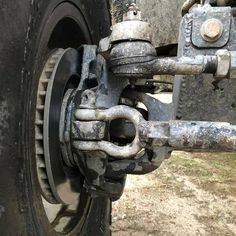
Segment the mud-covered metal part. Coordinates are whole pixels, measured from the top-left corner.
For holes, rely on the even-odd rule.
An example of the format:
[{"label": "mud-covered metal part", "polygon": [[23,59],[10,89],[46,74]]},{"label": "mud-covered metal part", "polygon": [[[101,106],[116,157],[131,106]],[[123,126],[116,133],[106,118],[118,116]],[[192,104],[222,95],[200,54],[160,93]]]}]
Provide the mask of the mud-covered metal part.
[{"label": "mud-covered metal part", "polygon": [[106,173],[107,176],[122,176],[128,174],[139,175],[143,175],[151,172],[157,169],[167,157],[166,152],[170,151],[170,149],[163,147],[165,148],[158,149],[158,152],[155,152],[155,150],[150,150],[143,152],[141,152],[140,157],[138,157],[134,159],[118,160],[114,161],[108,163]]},{"label": "mud-covered metal part", "polygon": [[141,20],[142,18],[142,13],[138,7],[135,2],[131,2],[133,3],[129,3],[128,11],[123,15],[123,21],[128,21]]},{"label": "mud-covered metal part", "polygon": [[109,156],[101,151],[96,151],[86,150],[86,152],[76,149],[72,145],[75,140],[80,140],[95,141],[102,140],[107,138],[107,124],[103,121],[97,121],[93,122],[87,121],[80,121],[75,119],[75,109],[85,110],[90,108],[90,110],[99,108],[104,109],[109,108],[118,104],[123,89],[127,86],[128,82],[124,81],[120,82],[111,75],[110,75],[105,61],[101,56],[97,55],[97,47],[95,46],[84,45],[78,49],[78,62],[77,66],[80,73],[80,78],[78,88],[70,90],[65,94],[62,109],[60,126],[61,148],[64,160],[66,165],[78,168],[85,178],[84,185],[93,198],[102,195],[109,196],[112,200],[117,200],[122,194],[125,182],[125,177],[124,175],[117,178],[111,177],[109,178],[105,176]]},{"label": "mud-covered metal part", "polygon": [[140,141],[144,138],[143,142],[149,143],[150,147],[157,146],[169,146],[177,150],[186,150],[191,149],[198,150],[225,151],[236,151],[236,126],[230,125],[229,123],[215,122],[202,122],[173,121],[168,122],[148,122],[141,124],[140,129]]},{"label": "mud-covered metal part", "polygon": [[[132,4],[129,8],[128,12],[124,14],[124,18],[122,22],[115,24],[112,28],[111,36],[102,40],[98,51],[109,60],[111,69],[115,76],[126,78],[150,78],[154,75],[197,75],[205,73],[215,74],[217,71],[217,78],[223,78],[222,67],[225,67],[225,60],[216,60],[223,58],[210,55],[195,55],[191,57],[184,56],[176,58],[158,58],[156,52],[155,48],[152,44],[152,30],[147,22],[142,21],[141,14],[135,4]],[[195,46],[200,47],[213,47],[215,48],[224,46],[229,41],[229,34],[231,19],[231,7],[216,8],[212,8],[209,4],[205,4],[193,11],[192,41]],[[225,71],[230,69],[226,67]]]},{"label": "mud-covered metal part", "polygon": [[128,80],[117,80],[113,73],[110,72],[107,61],[100,57],[100,55],[97,57],[101,60],[103,64],[102,69],[103,73],[102,73],[100,78],[98,81],[98,85],[96,91],[96,102],[95,104],[96,108],[106,109],[117,105],[118,104],[122,93],[124,89],[128,86],[129,82]]},{"label": "mud-covered metal part", "polygon": [[96,85],[97,81],[97,77],[99,76],[99,71],[97,68],[98,64],[97,63],[97,46],[93,45],[82,45],[78,50],[80,56],[79,60],[80,58],[79,64],[81,72],[80,84],[79,85],[78,90],[84,90],[88,89],[92,86]]},{"label": "mud-covered metal part", "polygon": [[[129,10],[123,22],[118,23],[113,26],[111,36],[101,41],[99,51],[101,54],[106,56],[110,63],[110,67],[115,76],[121,77],[125,79],[140,78],[148,79],[155,75],[200,75],[206,73],[216,75],[216,78],[220,79],[226,77],[230,74],[230,59],[231,53],[221,50],[214,55],[209,55],[203,54],[191,56],[183,56],[175,58],[158,58],[154,47],[151,38],[152,33],[148,24],[148,23],[141,21],[141,13],[136,17],[127,17],[135,13],[135,3]],[[191,40],[196,47],[203,48],[219,48],[223,46],[228,42],[231,22],[231,7],[226,7],[212,8],[209,4],[205,4],[202,6],[193,10],[192,16],[193,18],[192,22]]]},{"label": "mud-covered metal part", "polygon": [[174,58],[167,58],[155,59],[150,61],[138,63],[129,63],[122,65],[117,65],[112,68],[113,73],[117,76],[143,77],[144,78],[152,77],[154,75],[199,75],[203,73],[208,73],[213,74],[217,71],[218,63],[216,56],[207,56],[199,55],[192,58],[188,57]]},{"label": "mud-covered metal part", "polygon": [[176,150],[186,150],[191,149],[198,150],[231,151],[236,151],[236,126],[230,125],[229,123],[215,122],[206,122],[194,121],[190,122],[186,121],[146,121],[138,111],[132,108],[125,106],[118,106],[105,110],[77,110],[76,114],[76,118],[80,120],[92,121],[101,120],[107,121],[120,118],[125,118],[131,120],[136,130],[136,134],[133,142],[127,146],[121,147],[107,141],[89,142],[77,141],[73,144],[76,149],[85,150],[102,151],[113,157],[120,159],[128,159],[131,157],[136,155],[144,148],[152,150],[156,147],[170,147]]},{"label": "mud-covered metal part", "polygon": [[110,41],[112,45],[121,41],[127,41],[138,40],[150,42],[152,41],[152,34],[151,29],[148,23],[140,20],[127,20],[117,24],[112,27],[112,33],[110,37]]},{"label": "mud-covered metal part", "polygon": [[72,88],[65,93],[61,108],[60,122],[60,126],[59,135],[61,151],[63,159],[67,166],[72,167],[74,166],[74,161],[71,144],[71,121],[73,118],[73,109],[74,107],[72,102],[74,97],[73,95],[74,91]]},{"label": "mud-covered metal part", "polygon": [[156,57],[156,52],[155,48],[152,44],[152,36],[153,34],[150,26],[147,22],[143,21],[141,15],[141,11],[137,8],[136,4],[132,3],[129,7],[127,12],[123,16],[123,21],[116,24],[112,26],[112,32],[110,36],[100,41],[99,53],[109,60],[112,66],[122,65],[120,64],[135,63],[146,62],[151,60]]},{"label": "mud-covered metal part", "polygon": [[136,130],[136,134],[134,139],[132,143],[122,147],[119,146],[107,141],[92,142],[76,141],[73,144],[76,149],[85,151],[89,150],[94,151],[98,150],[103,151],[109,155],[115,157],[117,156],[123,158],[129,158],[136,155],[141,149],[139,148],[141,147],[139,137],[138,124],[143,120],[143,116],[135,109],[124,106],[116,106],[106,110],[76,110],[75,116],[78,120],[87,121],[110,121],[118,119],[126,119],[131,121],[134,125]]},{"label": "mud-covered metal part", "polygon": [[[180,57],[160,58],[155,57],[155,52],[148,45],[150,44],[144,45],[136,42],[130,43],[115,46],[111,52],[112,57],[110,58],[111,64],[111,68],[114,74],[119,77],[128,78],[142,78],[147,79],[156,75],[195,75],[210,74],[214,75],[215,79],[219,80],[224,78],[235,79],[235,67],[236,55],[235,51],[230,51],[226,49],[220,49],[216,51],[215,55],[197,55],[194,57],[188,57],[184,56]],[[133,49],[133,55],[135,54],[138,56],[132,57],[128,57],[129,53],[127,53]],[[139,52],[138,54],[138,49],[143,49]]]},{"label": "mud-covered metal part", "polygon": [[110,38],[110,42],[112,45],[116,43],[118,43],[122,41],[127,41],[138,40],[143,41],[152,42],[152,31],[150,26],[148,22],[143,21],[141,16],[141,12],[135,3],[131,3],[128,8],[127,13],[126,11],[123,15],[123,21],[116,24],[112,26],[112,32]]},{"label": "mud-covered metal part", "polygon": [[[146,20],[150,23],[153,34],[153,43],[154,47],[160,47],[166,45],[170,45],[177,44],[178,40],[178,32],[179,26],[181,19],[181,7],[185,0],[172,1],[162,0],[150,0],[146,1],[142,0],[137,0],[136,3],[142,12],[142,18]],[[110,0],[112,20],[113,24],[122,21],[123,15],[127,10],[127,4],[131,4],[128,0]]]},{"label": "mud-covered metal part", "polygon": [[113,47],[110,53],[110,57],[109,60],[112,67],[131,64],[136,63],[145,63],[150,61],[156,58],[157,54],[155,49],[149,42],[135,41],[130,41],[128,42],[124,42],[113,46]]},{"label": "mud-covered metal part", "polygon": [[[70,122],[70,142],[74,163],[85,176],[85,186],[92,195],[107,195],[116,200],[122,194],[126,174],[143,174],[148,173],[158,168],[163,160],[169,156],[172,149],[181,150],[196,150],[236,151],[236,127],[227,123],[191,121],[170,121],[175,118],[173,104],[165,104],[145,92],[151,90],[146,90],[148,78],[154,75],[182,75],[177,77],[176,81],[174,102],[178,101],[180,93],[186,90],[186,86],[179,78],[185,78],[193,96],[204,88],[204,84],[210,82],[205,78],[211,78],[210,83],[216,90],[220,90],[219,84],[231,84],[231,79],[236,79],[236,50],[231,37],[236,37],[231,11],[229,7],[213,8],[209,5],[210,1],[204,1],[204,4],[192,9],[184,18],[184,24],[186,28],[182,29],[180,40],[185,39],[185,45],[180,45],[178,57],[174,58],[158,58],[155,48],[152,43],[152,33],[148,24],[142,20],[141,13],[135,4],[130,5],[127,12],[123,17],[123,21],[113,26],[112,36],[103,39],[100,44],[97,56],[96,46],[85,46],[80,50],[81,78],[79,86],[66,101],[73,107],[73,115]],[[191,108],[191,98],[184,97],[189,103]],[[199,97],[200,102],[206,98]],[[195,109],[199,107],[195,101]],[[182,106],[179,102],[177,110]],[[235,108],[235,102],[230,107]],[[230,41],[232,46],[227,47]]]},{"label": "mud-covered metal part", "polygon": [[89,140],[87,141],[96,140],[101,140],[105,138],[106,125],[105,122],[101,121],[91,122],[86,122],[74,121],[73,124],[73,128],[72,132],[74,136],[73,137],[74,139]]},{"label": "mud-covered metal part", "polygon": [[231,70],[230,68],[230,73],[229,77],[233,79],[236,79],[236,51],[232,51],[234,52],[231,52],[231,59],[230,64],[231,62],[230,66]]}]

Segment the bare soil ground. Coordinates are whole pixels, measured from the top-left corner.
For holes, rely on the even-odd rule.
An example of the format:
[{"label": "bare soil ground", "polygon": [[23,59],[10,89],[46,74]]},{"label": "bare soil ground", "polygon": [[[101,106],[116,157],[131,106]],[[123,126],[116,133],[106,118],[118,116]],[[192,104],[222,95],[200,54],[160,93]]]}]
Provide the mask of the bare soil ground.
[{"label": "bare soil ground", "polygon": [[227,236],[236,235],[236,156],[232,154],[193,154],[181,152],[175,152],[169,160],[165,161],[161,168],[154,172],[145,176],[129,176],[127,180],[127,186],[124,194],[121,200],[115,203],[113,207],[113,223],[112,230],[114,236],[140,236],[145,235],[154,236],[158,235],[165,236],[193,236],[197,235],[222,236]]}]

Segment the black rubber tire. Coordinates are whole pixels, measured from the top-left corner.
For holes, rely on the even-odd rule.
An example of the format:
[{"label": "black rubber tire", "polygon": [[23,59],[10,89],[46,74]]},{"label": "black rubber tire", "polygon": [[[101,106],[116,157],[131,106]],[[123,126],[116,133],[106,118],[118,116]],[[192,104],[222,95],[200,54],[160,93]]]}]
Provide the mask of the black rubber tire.
[{"label": "black rubber tire", "polygon": [[[34,148],[33,137],[34,129],[33,125],[35,110],[35,97],[39,75],[46,58],[52,49],[62,47],[76,47],[83,43],[98,43],[99,39],[109,34],[110,22],[108,4],[106,0],[72,0],[68,1],[58,0],[4,0],[0,2],[0,235],[6,236],[27,235],[43,235],[59,235],[51,229],[47,219],[39,197],[39,185],[35,174],[32,175],[34,162]],[[109,199],[105,198],[98,198],[92,201],[90,210],[86,217],[83,228],[80,232],[73,232],[69,235],[86,235],[90,236],[111,235],[109,230],[111,205]],[[68,28],[67,24],[54,35],[60,38],[45,45],[50,34],[45,33],[45,28],[48,28],[48,33],[54,26],[48,20],[60,4],[67,4],[66,10],[62,9],[55,14],[70,16],[76,21],[83,22],[81,26],[85,27],[82,31],[87,31],[81,39],[79,35],[81,32],[71,33],[74,29],[72,25]]]}]

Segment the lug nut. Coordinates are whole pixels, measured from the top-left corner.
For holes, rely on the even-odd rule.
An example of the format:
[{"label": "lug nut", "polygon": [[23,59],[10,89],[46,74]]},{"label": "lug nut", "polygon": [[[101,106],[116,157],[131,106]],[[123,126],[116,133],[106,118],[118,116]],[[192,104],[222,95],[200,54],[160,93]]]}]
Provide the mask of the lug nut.
[{"label": "lug nut", "polygon": [[222,35],[223,31],[223,26],[221,22],[217,19],[212,18],[204,22],[201,27],[200,31],[201,35],[205,41],[210,42],[214,42],[218,40]]}]

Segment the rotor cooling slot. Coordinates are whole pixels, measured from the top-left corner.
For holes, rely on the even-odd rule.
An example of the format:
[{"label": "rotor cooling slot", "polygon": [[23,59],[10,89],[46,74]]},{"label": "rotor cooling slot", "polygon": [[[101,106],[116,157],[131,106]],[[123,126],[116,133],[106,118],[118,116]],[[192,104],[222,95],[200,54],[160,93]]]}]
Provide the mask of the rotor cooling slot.
[{"label": "rotor cooling slot", "polygon": [[49,81],[52,75],[56,65],[61,57],[64,51],[63,49],[59,49],[53,53],[46,63],[40,78],[39,81],[37,96],[36,114],[35,125],[35,143],[36,155],[37,173],[39,182],[42,192],[44,198],[49,202],[53,204],[59,203],[55,198],[50,185],[47,173],[44,146],[43,129],[44,131],[44,115],[45,103],[48,86]]},{"label": "rotor cooling slot", "polygon": [[76,89],[80,81],[79,60],[78,50],[69,48],[65,50],[59,49],[53,53],[46,63],[39,81],[36,112],[35,129],[36,151],[37,169],[38,177],[42,192],[43,197],[49,202],[53,204],[62,204],[69,205],[77,203],[83,186],[82,182],[83,178],[79,171],[72,166],[68,166],[64,160],[62,155],[62,151],[60,139],[60,127],[62,106],[65,95],[70,90]]}]

